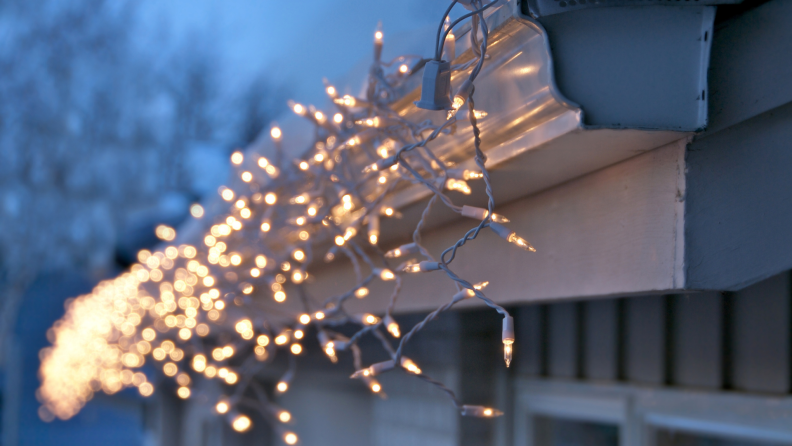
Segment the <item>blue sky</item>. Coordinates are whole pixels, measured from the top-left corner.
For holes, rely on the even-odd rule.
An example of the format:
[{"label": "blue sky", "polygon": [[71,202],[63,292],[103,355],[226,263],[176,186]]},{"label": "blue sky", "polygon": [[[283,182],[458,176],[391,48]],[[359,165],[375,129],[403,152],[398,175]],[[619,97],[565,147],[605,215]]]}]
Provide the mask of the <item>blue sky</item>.
[{"label": "blue sky", "polygon": [[187,38],[197,32],[210,37],[222,59],[222,76],[230,88],[263,71],[271,80],[287,84],[297,100],[306,103],[323,101],[322,76],[336,81],[349,73],[354,65],[365,66],[364,62],[370,60],[372,36],[380,20],[386,36],[385,57],[392,57],[407,51],[428,55],[433,43],[431,37],[449,0],[398,0],[394,1],[372,0],[289,0],[283,1],[261,0],[149,0],[144,3],[144,23],[166,26],[175,40]]}]

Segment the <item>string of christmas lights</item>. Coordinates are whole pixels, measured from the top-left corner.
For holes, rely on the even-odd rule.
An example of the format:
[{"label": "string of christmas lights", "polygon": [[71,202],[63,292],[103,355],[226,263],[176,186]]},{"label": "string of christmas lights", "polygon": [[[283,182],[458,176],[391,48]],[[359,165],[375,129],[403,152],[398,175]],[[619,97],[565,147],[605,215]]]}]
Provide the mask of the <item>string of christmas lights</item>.
[{"label": "string of christmas lights", "polygon": [[[283,133],[276,125],[269,130],[276,150],[272,160],[254,153],[235,152],[230,156],[237,180],[218,191],[229,212],[215,220],[199,243],[165,244],[160,251],[139,251],[137,264],[117,278],[99,283],[92,293],[69,300],[65,316],[46,333],[53,346],[41,351],[40,417],[46,420],[71,418],[99,390],[112,394],[134,385],[144,397],[154,393],[153,381],[139,369],[148,361],[167,378],[175,379],[179,398],[192,398],[195,378],[222,380],[228,393],[215,402],[215,411],[241,433],[253,427],[248,411],[256,411],[273,426],[287,445],[299,444],[299,437],[289,429],[293,415],[273,403],[255,378],[281,351],[290,356],[288,368],[274,387],[275,394],[286,393],[296,372],[296,356],[302,353],[308,326],[312,326],[323,351],[334,364],[342,352],[351,352],[355,369],[351,377],[359,380],[374,393],[385,396],[376,376],[398,368],[445,391],[462,416],[495,417],[503,413],[493,408],[462,404],[450,388],[424,374],[417,364],[403,354],[406,344],[427,324],[462,300],[478,298],[503,316],[502,337],[506,367],[511,363],[514,333],[512,316],[483,293],[488,282],[472,284],[450,269],[458,250],[487,228],[518,248],[535,251],[527,241],[505,226],[509,219],[494,212],[495,204],[477,122],[487,114],[474,108],[475,80],[487,58],[488,30],[483,13],[500,1],[453,1],[440,22],[433,60],[406,55],[385,63],[381,59],[384,36],[379,28],[374,35],[374,58],[364,99],[341,94],[326,81],[326,92],[336,109],[329,113],[291,101],[290,110],[314,124],[316,139],[304,156],[287,165],[281,145]],[[351,263],[357,282],[344,293],[327,297],[319,308],[304,298],[305,311],[290,316],[291,322],[283,324],[281,315],[269,315],[252,305],[257,298],[282,303],[310,277],[315,248],[329,241],[332,247],[321,257],[330,263],[343,254]],[[403,334],[393,316],[402,283],[409,275],[442,271],[458,289],[449,301]],[[386,196],[406,183],[422,185],[433,193],[414,231],[412,242],[384,252],[379,249],[380,219],[398,217],[398,210],[386,205]],[[433,206],[439,203],[479,223],[436,259],[421,244],[421,230]],[[472,130],[476,169],[456,169],[431,151],[427,143],[450,133],[457,124],[457,114],[465,105]],[[392,109],[401,85],[423,67],[420,108],[447,112],[441,124],[411,122]],[[347,300],[365,298],[373,281],[394,282],[383,315],[347,313]],[[486,209],[454,203],[443,191],[452,190],[469,194],[471,180],[483,180],[488,200]],[[456,66],[454,27],[469,18],[472,60]],[[392,359],[364,366],[358,341],[365,336],[374,336]],[[160,225],[155,234],[166,243],[178,240],[175,229]],[[451,98],[451,72],[470,73]],[[447,16],[458,2],[471,11],[451,23]],[[190,210],[195,219],[209,218],[203,207],[196,203]],[[219,345],[219,333],[234,333],[235,342]],[[252,352],[235,368],[228,361],[252,348]],[[360,327],[352,336],[344,336],[337,328],[350,325]]]}]

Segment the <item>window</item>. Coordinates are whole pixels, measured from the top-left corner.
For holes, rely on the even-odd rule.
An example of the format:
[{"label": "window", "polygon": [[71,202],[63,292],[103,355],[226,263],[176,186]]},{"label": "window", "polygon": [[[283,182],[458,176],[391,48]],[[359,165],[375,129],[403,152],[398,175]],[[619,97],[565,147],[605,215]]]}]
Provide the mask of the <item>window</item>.
[{"label": "window", "polygon": [[722,392],[640,387],[622,384],[605,384],[536,379],[519,379],[516,384],[514,434],[515,446],[769,446],[792,445],[792,396],[773,397]]}]

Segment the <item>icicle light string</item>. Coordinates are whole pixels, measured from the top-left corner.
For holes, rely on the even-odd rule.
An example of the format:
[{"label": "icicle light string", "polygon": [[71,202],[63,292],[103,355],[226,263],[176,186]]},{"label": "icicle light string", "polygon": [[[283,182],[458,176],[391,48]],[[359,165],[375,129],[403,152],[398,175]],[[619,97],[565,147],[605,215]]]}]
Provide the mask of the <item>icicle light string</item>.
[{"label": "icicle light string", "polygon": [[[503,225],[509,219],[494,213],[495,202],[477,120],[486,113],[474,109],[474,83],[487,56],[488,31],[483,12],[500,1],[453,1],[441,20],[435,57],[453,53],[452,28],[470,17],[473,60],[449,70],[471,71],[454,96],[445,121],[437,125],[428,120],[414,124],[391,108],[405,79],[432,61],[409,55],[381,62],[384,34],[378,28],[374,41],[374,58],[365,99],[342,95],[325,80],[326,93],[338,110],[329,113],[290,101],[292,111],[315,125],[316,140],[303,159],[287,164],[282,146],[283,132],[275,125],[269,130],[275,149],[273,161],[252,152],[236,152],[230,156],[238,181],[218,191],[231,210],[214,223],[197,246],[184,244],[138,253],[138,263],[120,277],[102,282],[89,294],[69,300],[66,315],[47,332],[53,346],[41,351],[40,415],[44,420],[72,418],[97,390],[112,394],[132,385],[144,396],[152,395],[155,386],[141,370],[149,356],[165,376],[178,383],[177,396],[187,399],[196,394],[191,388],[199,375],[224,382],[229,392],[214,403],[216,412],[227,419],[234,430],[246,432],[253,424],[245,409],[257,410],[289,446],[300,442],[297,434],[285,428],[293,416],[270,401],[255,378],[283,349],[290,350],[287,369],[275,385],[275,394],[286,393],[296,372],[296,356],[302,353],[308,326],[314,326],[320,347],[333,363],[341,352],[352,352],[354,373],[374,394],[386,395],[375,376],[399,368],[446,393],[463,416],[490,417],[502,414],[496,409],[462,404],[451,389],[424,374],[420,367],[402,352],[411,339],[430,322],[465,299],[478,298],[503,316],[502,338],[506,365],[510,364],[514,338],[512,317],[482,292],[487,283],[472,284],[450,269],[458,250],[487,227],[505,240],[531,252],[534,247]],[[457,294],[403,334],[393,317],[405,274],[441,271],[455,284]],[[386,198],[403,183],[419,184],[432,194],[413,232],[412,242],[384,252],[379,249],[380,219],[398,217],[398,211],[387,205]],[[304,290],[315,247],[329,241],[332,247],[322,256],[329,263],[341,254],[350,260],[356,283],[345,292],[325,298],[320,306]],[[463,216],[478,219],[477,225],[435,259],[422,244],[421,232],[434,205],[439,202]],[[456,112],[467,103],[477,170],[451,168],[427,143],[453,132],[457,122]],[[374,281],[394,282],[382,318],[372,314],[351,314],[344,309],[348,300],[366,298]],[[443,191],[447,189],[470,193],[466,180],[483,179],[487,196],[487,209],[455,204]],[[390,360],[365,366],[358,341],[368,334],[377,338]],[[303,311],[294,315],[271,305],[262,307],[262,294],[269,293],[277,306],[297,290]],[[473,11],[448,24],[448,14],[457,2]],[[163,225],[155,232],[164,241],[176,240],[176,230]],[[346,324],[360,327],[350,337],[335,331]],[[197,204],[190,209],[195,219],[209,215]],[[368,243],[357,242],[363,232]]]}]

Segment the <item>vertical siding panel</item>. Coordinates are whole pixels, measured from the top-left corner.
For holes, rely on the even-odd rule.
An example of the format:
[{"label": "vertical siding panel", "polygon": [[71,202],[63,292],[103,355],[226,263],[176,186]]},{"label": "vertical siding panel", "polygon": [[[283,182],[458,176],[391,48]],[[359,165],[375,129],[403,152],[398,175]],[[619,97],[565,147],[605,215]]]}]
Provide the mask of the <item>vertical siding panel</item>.
[{"label": "vertical siding panel", "polygon": [[617,300],[599,300],[586,302],[584,343],[585,371],[585,377],[594,380],[616,380],[618,371],[617,338],[618,325],[617,316]]},{"label": "vertical siding panel", "polygon": [[674,302],[674,328],[675,332],[673,338],[674,365],[672,371],[673,381],[676,385],[709,388],[720,388],[722,384],[721,368],[722,360],[721,356],[722,348],[721,342],[722,330],[722,298],[720,293],[709,293],[669,296]]},{"label": "vertical siding panel", "polygon": [[548,305],[549,336],[548,355],[549,366],[548,371],[551,377],[573,378],[577,376],[577,303],[560,303]]},{"label": "vertical siding panel", "polygon": [[665,380],[665,319],[666,315],[665,296],[648,296],[625,300],[626,362],[625,367],[628,380],[641,383],[658,384],[663,384]]},{"label": "vertical siding panel", "polygon": [[515,364],[514,366],[517,373],[530,376],[538,376],[542,374],[543,368],[542,362],[544,345],[543,330],[542,307],[537,305],[518,307],[514,312],[515,324],[515,349],[514,356]]},{"label": "vertical siding panel", "polygon": [[735,293],[732,302],[733,317],[732,354],[732,387],[737,390],[780,393],[789,391],[790,369],[789,359],[790,347],[790,286],[789,273],[785,272]]}]

